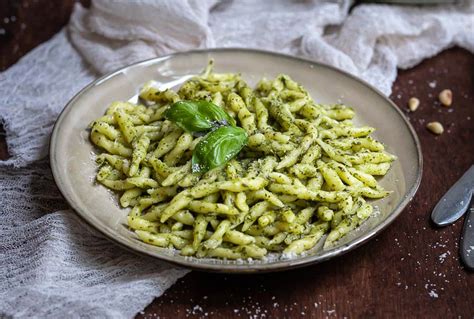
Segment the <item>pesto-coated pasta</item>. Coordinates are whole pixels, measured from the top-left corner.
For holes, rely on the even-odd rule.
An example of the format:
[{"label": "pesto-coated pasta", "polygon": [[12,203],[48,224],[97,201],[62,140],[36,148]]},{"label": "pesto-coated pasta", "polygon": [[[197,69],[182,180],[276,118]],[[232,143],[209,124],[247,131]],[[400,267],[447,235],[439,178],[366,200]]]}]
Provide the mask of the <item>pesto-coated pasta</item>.
[{"label": "pesto-coated pasta", "polygon": [[[318,105],[303,87],[286,75],[280,75],[273,79],[262,79],[253,90],[237,73],[220,74],[212,72],[212,60],[203,73],[188,80],[176,91],[169,89],[161,90],[151,82],[146,83],[139,94],[139,103],[115,102],[110,105],[105,115],[90,124],[90,140],[104,152],[97,156],[98,172],[96,178],[97,182],[120,193],[119,204],[130,211],[127,220],[129,229],[134,232],[139,240],[154,246],[177,249],[182,255],[189,256],[226,259],[263,258],[269,253],[300,254],[311,249],[324,239],[324,249],[329,248],[372,215],[374,208],[366,199],[377,199],[390,195],[378,183],[377,179],[387,173],[396,157],[387,152],[384,145],[370,136],[374,129],[368,126],[358,127],[353,126],[354,109],[344,105]],[[193,156],[206,140],[205,132],[194,132],[170,119],[167,111],[179,101],[195,101],[212,102],[218,114],[228,115],[227,120],[210,122],[213,131],[224,125],[235,125],[247,135],[246,143],[237,156],[208,171],[195,171]]]}]

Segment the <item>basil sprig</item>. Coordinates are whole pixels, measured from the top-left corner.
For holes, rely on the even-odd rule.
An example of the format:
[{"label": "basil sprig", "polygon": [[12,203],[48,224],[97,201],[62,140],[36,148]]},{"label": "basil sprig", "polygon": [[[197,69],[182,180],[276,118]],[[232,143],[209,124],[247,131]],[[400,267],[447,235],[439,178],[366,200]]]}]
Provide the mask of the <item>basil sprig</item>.
[{"label": "basil sprig", "polygon": [[238,154],[243,147],[247,144],[248,138],[245,130],[239,127],[227,126],[222,126],[207,134],[206,137],[197,144],[193,152],[192,161],[192,172],[204,172],[220,166],[224,164]]},{"label": "basil sprig", "polygon": [[237,155],[243,147],[247,144],[248,138],[244,129],[237,127],[234,119],[218,106],[212,103],[205,101],[180,101],[173,104],[165,113],[165,117],[176,124],[181,128],[190,133],[208,133],[196,146],[193,152],[192,161],[192,171],[202,173],[222,165]]},{"label": "basil sprig", "polygon": [[235,126],[236,124],[235,120],[230,116],[220,107],[208,101],[178,101],[172,105],[165,113],[165,117],[173,122],[186,131],[194,133],[197,132],[205,132],[221,126],[226,126],[228,125]]}]

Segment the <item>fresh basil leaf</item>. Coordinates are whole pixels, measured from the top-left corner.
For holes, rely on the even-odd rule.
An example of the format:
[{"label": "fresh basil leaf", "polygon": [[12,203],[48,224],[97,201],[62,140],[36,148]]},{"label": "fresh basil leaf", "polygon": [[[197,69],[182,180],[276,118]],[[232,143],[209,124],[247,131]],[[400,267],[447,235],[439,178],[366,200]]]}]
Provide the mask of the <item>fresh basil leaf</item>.
[{"label": "fresh basil leaf", "polygon": [[245,130],[239,127],[227,126],[223,126],[207,134],[207,136],[197,144],[193,152],[192,161],[192,172],[205,172],[214,168],[221,166],[238,154],[243,147],[247,144],[248,138]]},{"label": "fresh basil leaf", "polygon": [[213,127],[228,126],[236,126],[236,121],[219,106],[207,101],[199,101],[195,102],[198,106],[198,109],[200,113],[207,117],[213,123]]},{"label": "fresh basil leaf", "polygon": [[225,126],[229,125],[234,126],[236,125],[235,120],[230,116],[220,107],[210,102],[204,101],[179,101],[170,106],[170,107],[165,113],[165,117],[169,120],[175,123],[181,128],[189,132],[205,132],[221,126]]}]

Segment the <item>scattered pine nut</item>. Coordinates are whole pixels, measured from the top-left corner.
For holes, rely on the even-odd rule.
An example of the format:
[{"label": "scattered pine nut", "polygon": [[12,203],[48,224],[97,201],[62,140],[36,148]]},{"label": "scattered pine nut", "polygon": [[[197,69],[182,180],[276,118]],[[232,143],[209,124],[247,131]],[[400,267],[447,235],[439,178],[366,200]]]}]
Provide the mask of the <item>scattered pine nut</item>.
[{"label": "scattered pine nut", "polygon": [[443,133],[444,132],[444,128],[443,128],[442,124],[436,121],[435,122],[431,122],[426,125],[427,129],[431,131],[433,133],[437,135],[439,135]]},{"label": "scattered pine nut", "polygon": [[450,106],[452,103],[452,92],[450,89],[446,89],[442,91],[441,91],[439,95],[439,101],[445,106]]},{"label": "scattered pine nut", "polygon": [[411,97],[408,102],[408,104],[410,111],[414,112],[418,108],[420,103],[419,99],[415,97]]}]

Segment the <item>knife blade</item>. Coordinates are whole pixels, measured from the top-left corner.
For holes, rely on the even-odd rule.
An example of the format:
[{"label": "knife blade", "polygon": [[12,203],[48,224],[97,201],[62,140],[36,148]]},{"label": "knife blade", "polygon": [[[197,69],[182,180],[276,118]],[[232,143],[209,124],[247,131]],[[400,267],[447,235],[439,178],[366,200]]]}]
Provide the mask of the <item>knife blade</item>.
[{"label": "knife blade", "polygon": [[463,232],[461,239],[460,252],[461,258],[466,267],[471,270],[474,270],[474,199],[472,199],[470,207],[464,223]]},{"label": "knife blade", "polygon": [[446,226],[458,220],[466,211],[469,205],[474,189],[474,165],[472,165],[468,171],[453,185],[437,204],[433,210],[431,218],[434,223],[439,226]]}]

